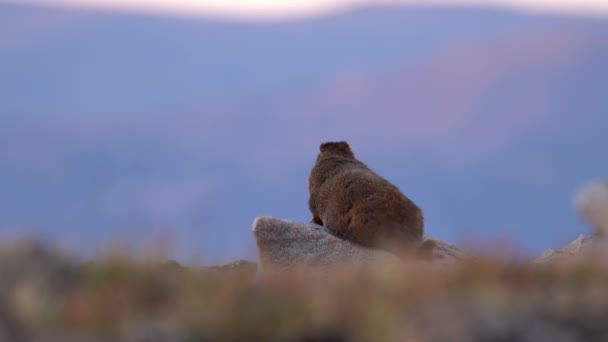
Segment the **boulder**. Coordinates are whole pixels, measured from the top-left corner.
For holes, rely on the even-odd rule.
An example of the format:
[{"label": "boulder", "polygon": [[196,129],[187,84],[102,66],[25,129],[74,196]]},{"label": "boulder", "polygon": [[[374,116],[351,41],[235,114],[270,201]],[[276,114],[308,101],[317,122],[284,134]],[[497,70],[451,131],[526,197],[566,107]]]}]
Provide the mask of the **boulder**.
[{"label": "boulder", "polygon": [[545,252],[534,261],[539,262],[571,262],[581,260],[581,258],[594,257],[598,260],[608,260],[608,195],[608,180],[604,179],[595,179],[582,185],[573,197],[573,204],[576,210],[581,217],[590,227],[592,235],[581,235],[576,239],[565,247],[558,250],[551,249]]},{"label": "boulder", "polygon": [[[255,218],[253,225],[253,233],[256,240],[260,258],[261,270],[288,270],[298,266],[324,267],[343,262],[362,265],[367,265],[375,263],[391,263],[400,262],[397,257],[387,252],[363,247],[335,236],[324,227],[310,223],[301,223],[265,216]],[[462,260],[467,257],[466,253],[453,245],[436,240],[437,244],[433,257],[433,263],[448,264]]]},{"label": "boulder", "polygon": [[558,262],[570,260],[582,254],[586,247],[590,246],[593,241],[592,237],[582,234],[579,237],[565,247],[561,249],[550,249],[546,251],[534,261],[536,262]]},{"label": "boulder", "polygon": [[602,179],[596,179],[584,184],[577,192],[574,197],[574,206],[579,214],[587,224],[591,226],[593,234],[597,236],[608,236],[608,180]]},{"label": "boulder", "polygon": [[541,256],[534,260],[536,262],[543,263],[550,262],[567,263],[583,261],[592,258],[596,261],[608,261],[608,242],[605,238],[598,236],[590,236],[583,234],[563,248],[557,250],[551,249],[543,253]]}]

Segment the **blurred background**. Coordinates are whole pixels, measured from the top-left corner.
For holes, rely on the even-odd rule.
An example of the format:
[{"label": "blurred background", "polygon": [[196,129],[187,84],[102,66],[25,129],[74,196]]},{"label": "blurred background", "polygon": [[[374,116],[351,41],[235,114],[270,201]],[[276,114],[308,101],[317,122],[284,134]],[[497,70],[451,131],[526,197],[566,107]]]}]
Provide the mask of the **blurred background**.
[{"label": "blurred background", "polygon": [[500,241],[516,246],[515,256],[535,255],[546,249],[561,247],[588,230],[572,208],[572,195],[581,183],[608,174],[608,2],[600,0],[423,1],[303,0],[298,1],[176,0],[24,0],[0,2],[0,239],[30,234],[91,257],[113,242],[136,247],[157,241],[171,246],[171,256],[183,262],[216,263],[257,256],[250,225],[258,214],[300,221],[309,221],[307,177],[323,140],[348,140],[357,157],[398,186],[425,210],[427,235],[480,249]]}]

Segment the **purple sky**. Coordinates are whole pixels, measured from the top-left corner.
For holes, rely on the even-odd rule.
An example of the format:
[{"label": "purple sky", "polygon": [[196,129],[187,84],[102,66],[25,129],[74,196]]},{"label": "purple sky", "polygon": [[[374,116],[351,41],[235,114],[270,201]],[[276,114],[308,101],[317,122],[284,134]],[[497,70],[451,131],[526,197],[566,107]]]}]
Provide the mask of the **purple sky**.
[{"label": "purple sky", "polygon": [[31,232],[89,256],[115,241],[138,247],[172,235],[176,258],[217,262],[243,257],[256,258],[250,224],[256,215],[271,215],[294,220],[308,220],[306,178],[322,141],[347,139],[358,157],[398,186],[425,210],[427,234],[456,243],[483,243],[507,238],[520,248],[512,253],[527,255],[567,243],[588,230],[572,210],[571,197],[579,184],[608,172],[605,155],[608,103],[608,20],[560,16],[533,16],[493,9],[417,8],[369,8],[318,18],[279,23],[244,23],[202,19],[183,19],[0,5],[0,145],[0,234],[7,237]]}]

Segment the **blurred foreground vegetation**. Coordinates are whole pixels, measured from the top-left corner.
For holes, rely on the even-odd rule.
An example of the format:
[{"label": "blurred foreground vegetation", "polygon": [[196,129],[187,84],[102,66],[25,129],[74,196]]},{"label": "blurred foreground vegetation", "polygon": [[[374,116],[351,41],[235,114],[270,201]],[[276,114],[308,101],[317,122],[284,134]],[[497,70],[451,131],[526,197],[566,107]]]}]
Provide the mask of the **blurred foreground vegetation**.
[{"label": "blurred foreground vegetation", "polygon": [[0,248],[0,341],[608,341],[608,269],[601,263],[589,260],[571,265],[508,264],[489,259],[470,261],[458,266],[441,268],[423,264],[364,268],[352,268],[345,265],[321,272],[303,269],[280,275],[256,275],[255,264],[242,262],[223,267],[207,268],[188,268],[173,262],[142,260],[126,256],[110,256],[83,264],[38,244],[22,243]]}]

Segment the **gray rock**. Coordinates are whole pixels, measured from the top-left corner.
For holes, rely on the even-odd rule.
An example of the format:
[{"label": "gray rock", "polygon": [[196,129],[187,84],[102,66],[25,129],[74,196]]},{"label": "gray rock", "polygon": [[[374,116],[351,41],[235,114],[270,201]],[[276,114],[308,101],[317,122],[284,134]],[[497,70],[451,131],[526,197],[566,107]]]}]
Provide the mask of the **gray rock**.
[{"label": "gray rock", "polygon": [[[384,251],[365,248],[332,235],[326,228],[312,223],[300,223],[264,216],[255,218],[253,225],[253,233],[256,239],[262,270],[288,270],[296,266],[324,267],[344,262],[363,265],[378,263],[391,263],[400,262],[397,257]],[[467,253],[450,244],[436,240],[437,244],[434,254],[433,259],[442,264],[457,262],[467,257]]]},{"label": "gray rock", "polygon": [[581,235],[576,239],[565,247],[559,250],[551,249],[543,253],[541,256],[534,260],[536,262],[571,262],[580,261],[582,258],[591,256],[608,260],[608,186],[608,180],[604,179],[595,179],[585,184],[579,188],[573,198],[573,204],[577,212],[586,223],[590,225],[592,236],[585,235]]},{"label": "gray rock", "polygon": [[550,249],[533,261],[542,263],[547,262],[575,262],[580,261],[588,257],[592,257],[598,260],[604,260],[608,261],[608,242],[605,238],[598,236],[590,236],[582,234],[573,241],[563,248],[558,250]]},{"label": "gray rock", "polygon": [[581,217],[591,226],[594,235],[608,236],[608,180],[604,179],[596,179],[584,184],[577,192],[574,197],[574,206]]},{"label": "gray rock", "polygon": [[545,262],[564,261],[570,259],[577,256],[582,251],[583,247],[591,243],[592,242],[592,238],[583,234],[582,233],[579,237],[562,249],[557,250],[553,249],[549,249],[536,259],[535,262]]}]

